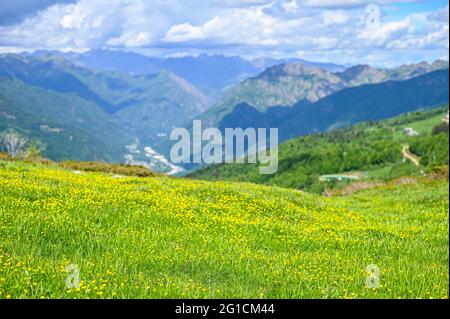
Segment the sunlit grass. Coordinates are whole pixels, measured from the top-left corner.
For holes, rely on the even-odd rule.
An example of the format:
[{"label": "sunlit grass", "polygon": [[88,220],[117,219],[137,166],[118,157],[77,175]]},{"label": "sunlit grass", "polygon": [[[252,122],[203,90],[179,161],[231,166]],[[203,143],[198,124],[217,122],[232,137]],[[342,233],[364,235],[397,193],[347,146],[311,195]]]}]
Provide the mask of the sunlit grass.
[{"label": "sunlit grass", "polygon": [[[340,198],[325,198],[292,190],[236,183],[216,183],[161,177],[137,178],[94,173],[79,173],[41,166],[0,161],[0,298],[287,298],[448,298],[449,279],[448,274],[449,241],[448,232],[448,182],[424,180],[418,184],[383,187]],[[366,289],[366,266],[376,264],[380,269],[380,289]],[[74,289],[66,289],[66,267],[75,263],[80,269],[80,286]]]}]

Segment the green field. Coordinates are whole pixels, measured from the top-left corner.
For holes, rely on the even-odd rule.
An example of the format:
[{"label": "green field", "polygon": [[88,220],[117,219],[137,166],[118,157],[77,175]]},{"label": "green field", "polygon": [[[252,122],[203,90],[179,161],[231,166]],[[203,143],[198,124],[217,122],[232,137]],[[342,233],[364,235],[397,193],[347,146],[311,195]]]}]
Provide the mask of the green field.
[{"label": "green field", "polygon": [[[144,178],[115,176],[111,174],[80,172],[18,162],[0,161],[0,298],[295,298],[448,298],[449,280],[449,189],[448,180],[417,178],[406,183],[400,181],[345,197],[326,198],[293,190],[242,183],[197,181],[156,176]],[[66,288],[66,267],[72,264],[78,265],[80,280],[78,288]],[[377,265],[380,271],[380,285],[378,289],[366,287],[368,265]]]}]

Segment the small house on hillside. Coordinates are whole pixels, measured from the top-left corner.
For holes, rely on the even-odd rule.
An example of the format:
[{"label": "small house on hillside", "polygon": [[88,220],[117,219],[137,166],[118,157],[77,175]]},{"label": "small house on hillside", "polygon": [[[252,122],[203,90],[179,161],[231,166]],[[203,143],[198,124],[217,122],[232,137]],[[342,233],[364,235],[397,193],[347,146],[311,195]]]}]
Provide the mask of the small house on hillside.
[{"label": "small house on hillside", "polygon": [[417,136],[420,134],[412,128],[405,128],[404,131],[407,136],[412,136],[410,137]]}]

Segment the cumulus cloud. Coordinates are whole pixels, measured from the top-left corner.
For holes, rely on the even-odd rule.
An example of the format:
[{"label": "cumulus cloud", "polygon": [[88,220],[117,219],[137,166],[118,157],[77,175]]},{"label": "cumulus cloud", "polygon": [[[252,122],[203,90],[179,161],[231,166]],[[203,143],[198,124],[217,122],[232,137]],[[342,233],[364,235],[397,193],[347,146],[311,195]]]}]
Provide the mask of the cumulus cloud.
[{"label": "cumulus cloud", "polygon": [[373,28],[365,29],[358,35],[358,39],[362,40],[368,45],[374,45],[378,46],[387,44],[390,41],[396,40],[408,33],[408,32],[411,27],[411,23],[409,19],[406,20],[391,22],[381,25],[377,28]]},{"label": "cumulus cloud", "polygon": [[75,49],[94,47],[101,45],[113,34],[119,34],[121,31],[120,25],[122,22],[117,13],[120,9],[113,1],[101,0],[97,0],[94,6],[89,5],[89,1],[82,0],[75,4],[66,5],[58,4],[50,7],[43,11],[39,11],[35,16],[26,19],[23,23],[16,25],[0,27],[0,45],[6,45],[17,46],[27,48],[51,48],[58,49],[64,47],[71,47]]},{"label": "cumulus cloud", "polygon": [[190,23],[186,23],[172,26],[168,31],[164,39],[167,42],[181,42],[193,40],[204,40],[213,41],[217,43],[230,43],[248,45],[264,45],[268,43],[278,44],[273,38],[279,26],[274,18],[264,14],[262,10],[258,8],[252,8],[250,9],[240,9],[234,10],[225,16],[217,16],[199,26],[194,26]]},{"label": "cumulus cloud", "polygon": [[[385,0],[377,1],[351,0],[214,0],[210,1],[196,0],[79,0],[74,4],[57,3],[15,25],[0,26],[0,46],[4,48],[36,48],[84,50],[90,48],[109,47],[164,52],[182,55],[191,50],[230,54],[244,54],[248,56],[268,55],[289,56],[316,56],[316,60],[332,56],[331,51],[338,55],[332,61],[354,57],[363,52],[365,57],[373,59],[377,56],[382,60],[395,50],[422,50],[421,54],[426,55],[443,56],[448,46],[448,7],[436,11],[408,15],[398,19],[382,20],[377,28],[368,30],[366,24],[366,4],[374,2],[381,5],[404,1]],[[391,60],[400,59],[392,54]]]},{"label": "cumulus cloud", "polygon": [[26,17],[57,3],[73,3],[77,0],[38,0],[40,1],[32,0],[0,0],[0,25],[12,24],[17,23],[21,21]]}]

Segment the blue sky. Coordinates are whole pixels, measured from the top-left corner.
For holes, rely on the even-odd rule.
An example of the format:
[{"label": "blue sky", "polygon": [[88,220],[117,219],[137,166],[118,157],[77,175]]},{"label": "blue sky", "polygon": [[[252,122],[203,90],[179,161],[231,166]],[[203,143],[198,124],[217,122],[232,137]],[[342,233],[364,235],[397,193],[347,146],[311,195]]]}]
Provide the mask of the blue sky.
[{"label": "blue sky", "polygon": [[411,14],[418,13],[426,11],[434,11],[447,6],[449,2],[444,0],[428,0],[430,1],[407,2],[390,4],[397,10],[388,13],[393,17],[398,18],[403,18]]},{"label": "blue sky", "polygon": [[[38,49],[73,51],[82,51],[99,48],[129,50],[149,55],[166,56],[197,55],[202,53],[213,54],[240,55],[248,58],[265,57],[300,57],[308,60],[351,64],[360,63],[389,66],[420,61],[432,61],[439,58],[448,60],[449,34],[448,1],[381,0],[377,1],[354,0],[132,0],[0,0],[0,52],[32,51]],[[380,14],[380,22],[367,24],[369,14],[373,16],[366,8],[369,4],[375,4]]]}]

